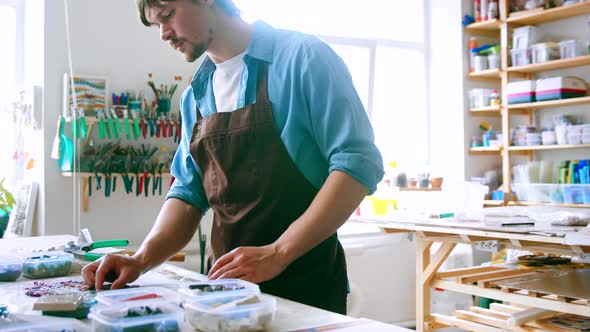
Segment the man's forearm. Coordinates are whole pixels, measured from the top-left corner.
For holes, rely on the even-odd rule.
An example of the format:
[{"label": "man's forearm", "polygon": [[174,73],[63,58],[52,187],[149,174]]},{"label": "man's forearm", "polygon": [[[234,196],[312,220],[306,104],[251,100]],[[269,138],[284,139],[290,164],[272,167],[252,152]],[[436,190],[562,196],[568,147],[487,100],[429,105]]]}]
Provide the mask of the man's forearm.
[{"label": "man's forearm", "polygon": [[313,201],[304,214],[294,222],[290,226],[275,243],[278,254],[289,263],[303,255],[333,234],[349,217],[368,193],[366,188],[346,173],[339,171],[333,171],[329,176]]},{"label": "man's forearm", "polygon": [[155,224],[137,252],[134,256],[140,261],[144,268],[144,272],[164,262],[170,257],[185,247],[192,238],[199,224],[202,217],[202,212],[195,207],[181,200],[175,198],[171,198],[166,200],[161,209]]}]

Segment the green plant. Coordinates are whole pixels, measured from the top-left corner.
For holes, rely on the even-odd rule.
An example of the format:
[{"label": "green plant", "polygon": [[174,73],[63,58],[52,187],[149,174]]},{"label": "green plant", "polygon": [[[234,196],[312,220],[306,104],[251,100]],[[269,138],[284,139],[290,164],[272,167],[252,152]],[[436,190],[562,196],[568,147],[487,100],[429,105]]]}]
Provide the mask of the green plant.
[{"label": "green plant", "polygon": [[4,183],[5,179],[3,178],[0,182],[0,210],[4,211],[6,214],[10,214],[10,212],[13,208],[16,202],[12,194],[4,187]]}]

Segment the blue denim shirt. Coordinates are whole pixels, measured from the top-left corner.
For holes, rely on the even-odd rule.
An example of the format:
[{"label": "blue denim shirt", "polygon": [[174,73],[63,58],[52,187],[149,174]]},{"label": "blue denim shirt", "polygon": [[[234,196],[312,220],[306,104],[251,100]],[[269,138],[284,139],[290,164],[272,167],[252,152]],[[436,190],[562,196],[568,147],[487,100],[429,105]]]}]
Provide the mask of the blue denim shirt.
[{"label": "blue denim shirt", "polygon": [[[368,188],[370,193],[374,192],[384,173],[381,155],[374,143],[373,129],[352,81],[351,75],[343,62],[329,46],[313,36],[291,31],[275,29],[261,21],[254,23],[254,34],[244,56],[245,67],[240,79],[236,109],[255,103],[258,66],[264,63],[268,64],[268,94],[277,128],[284,145],[296,166],[307,180],[319,190],[332,170],[343,171]],[[171,166],[171,173],[176,179],[167,196],[181,199],[205,212],[209,207],[199,168],[190,154],[190,137],[197,117],[195,105],[205,117],[216,112],[212,81],[216,65],[207,57],[194,76],[190,86],[182,94],[180,103],[182,120],[182,137]]]}]

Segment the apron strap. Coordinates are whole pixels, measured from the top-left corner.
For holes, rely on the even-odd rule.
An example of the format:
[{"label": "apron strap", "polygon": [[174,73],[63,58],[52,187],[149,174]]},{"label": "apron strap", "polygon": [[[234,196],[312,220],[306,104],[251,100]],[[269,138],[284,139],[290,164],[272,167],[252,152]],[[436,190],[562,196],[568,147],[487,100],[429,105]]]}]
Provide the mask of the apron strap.
[{"label": "apron strap", "polygon": [[268,83],[268,63],[259,63],[258,68],[258,76],[257,89],[256,102],[269,102],[267,89]]}]

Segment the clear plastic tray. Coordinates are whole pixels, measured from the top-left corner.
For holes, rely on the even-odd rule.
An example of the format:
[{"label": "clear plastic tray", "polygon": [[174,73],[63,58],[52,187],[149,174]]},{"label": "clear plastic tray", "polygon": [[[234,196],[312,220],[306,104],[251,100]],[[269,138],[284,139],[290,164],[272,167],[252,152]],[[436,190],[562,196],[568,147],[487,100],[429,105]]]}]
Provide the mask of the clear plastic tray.
[{"label": "clear plastic tray", "polygon": [[174,303],[178,303],[179,296],[174,292],[165,288],[159,287],[141,287],[135,288],[102,291],[97,294],[95,298],[98,303],[108,305],[116,303],[152,299],[161,299],[167,302]]},{"label": "clear plastic tray", "polygon": [[[265,330],[270,323],[274,320],[276,309],[276,299],[269,296],[261,295],[253,295],[249,296],[232,296],[223,298],[222,302],[217,299],[212,298],[186,303],[184,305],[186,317],[190,325],[197,329],[209,332],[218,331],[231,332],[254,331]],[[232,305],[227,303],[249,299],[246,304]],[[259,302],[255,303],[250,303],[253,297]]]},{"label": "clear plastic tray", "polygon": [[20,277],[22,264],[21,261],[13,258],[5,257],[0,257],[0,282],[9,282],[17,280]]},{"label": "clear plastic tray", "polygon": [[47,278],[65,276],[70,274],[73,259],[72,255],[66,254],[60,254],[53,252],[48,253],[40,253],[36,256],[29,257],[23,261],[22,270],[23,275],[31,279]]},{"label": "clear plastic tray", "polygon": [[0,318],[0,330],[4,332],[86,332],[90,331],[90,327],[83,323],[74,319],[63,318],[48,318],[35,315],[36,316],[28,315],[10,315],[6,318]]},{"label": "clear plastic tray", "polygon": [[148,331],[169,332],[180,331],[183,320],[183,313],[182,309],[175,305],[166,302],[162,300],[150,300],[146,301],[135,301],[118,303],[110,305],[97,305],[92,307],[88,317],[92,322],[92,330],[96,332],[117,332]]},{"label": "clear plastic tray", "polygon": [[244,296],[260,294],[260,290],[258,285],[238,279],[224,279],[220,280],[215,280],[203,282],[191,283],[180,288],[180,292],[182,295],[183,302],[206,298],[222,298],[230,296]]}]

